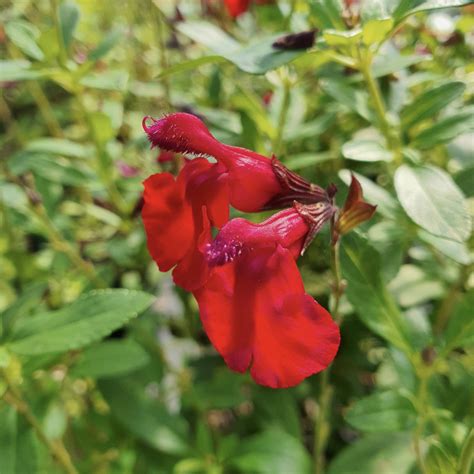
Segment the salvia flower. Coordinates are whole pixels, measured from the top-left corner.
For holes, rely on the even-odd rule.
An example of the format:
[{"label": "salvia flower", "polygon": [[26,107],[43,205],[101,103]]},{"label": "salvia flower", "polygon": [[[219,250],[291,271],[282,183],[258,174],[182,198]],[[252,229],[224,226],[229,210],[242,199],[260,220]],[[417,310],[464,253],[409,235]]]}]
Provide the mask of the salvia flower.
[{"label": "salvia flower", "polygon": [[254,212],[265,209],[281,208],[291,206],[294,200],[304,203],[312,203],[327,200],[327,194],[322,188],[308,182],[283,166],[275,157],[271,159],[249,150],[224,144],[215,139],[201,120],[192,114],[184,113],[175,113],[158,120],[145,117],[143,121],[143,126],[153,147],[190,156],[212,157],[225,168],[221,179],[226,181],[229,187],[229,194],[230,204],[235,208],[244,212]]},{"label": "salvia flower", "polygon": [[222,228],[214,241],[207,246],[206,255],[210,268],[209,278],[203,286],[194,292],[199,306],[202,323],[211,342],[232,370],[243,372],[250,368],[251,375],[257,383],[274,388],[290,387],[300,383],[303,379],[324,369],[331,363],[337,351],[340,339],[338,326],[333,322],[328,312],[306,293],[295,261],[301,251],[310,228],[305,218],[295,209],[287,209],[280,212],[260,224],[254,224],[240,218],[231,220]]}]

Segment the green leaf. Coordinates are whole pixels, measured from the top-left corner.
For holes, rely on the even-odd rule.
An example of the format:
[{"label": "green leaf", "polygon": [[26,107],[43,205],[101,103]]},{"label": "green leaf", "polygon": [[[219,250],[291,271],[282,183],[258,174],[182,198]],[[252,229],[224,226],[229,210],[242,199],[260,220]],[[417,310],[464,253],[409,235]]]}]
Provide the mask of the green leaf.
[{"label": "green leaf", "polygon": [[62,3],[59,7],[59,18],[62,36],[65,48],[68,49],[71,43],[77,24],[79,20],[80,13],[78,8],[76,4],[70,1]]},{"label": "green leaf", "polygon": [[376,78],[385,76],[409,67],[415,64],[417,64],[423,61],[428,61],[432,59],[432,56],[428,55],[405,55],[389,53],[384,53],[376,56],[372,65],[372,73]]},{"label": "green leaf", "polygon": [[345,448],[337,455],[331,463],[328,470],[328,474],[379,474],[384,473],[409,474],[415,461],[415,456],[412,447],[412,437],[411,433],[387,433],[382,436],[379,434],[373,434],[366,436]]},{"label": "green leaf", "polygon": [[369,46],[375,44],[381,43],[392,29],[394,25],[393,19],[389,17],[386,18],[372,19],[366,22],[363,26],[362,34],[362,38],[364,43]]},{"label": "green leaf", "polygon": [[183,418],[170,415],[163,406],[147,398],[143,387],[136,387],[125,380],[117,380],[109,379],[99,381],[99,387],[111,410],[112,414],[122,426],[153,448],[169,454],[184,455],[189,449],[186,442],[187,434],[187,426]]},{"label": "green leaf", "polygon": [[341,30],[342,29],[346,29],[342,19],[341,4],[336,0],[316,0],[308,3],[311,9],[312,15],[319,26],[323,29],[333,28]]},{"label": "green leaf", "polygon": [[228,463],[245,473],[266,474],[286,474],[290,473],[307,474],[311,473],[311,464],[310,459],[303,445],[294,437],[278,429],[272,429],[243,440],[242,439],[236,454],[228,460]]},{"label": "green leaf", "polygon": [[313,153],[306,153],[292,154],[291,158],[283,160],[286,167],[292,170],[298,170],[307,167],[317,165],[317,164],[336,159],[336,157],[333,152],[317,152]]},{"label": "green leaf", "polygon": [[10,40],[23,52],[28,56],[36,60],[41,61],[45,58],[42,50],[41,50],[36,42],[39,33],[35,27],[29,23],[21,20],[11,20],[5,24],[5,31]]},{"label": "green leaf", "polygon": [[37,453],[36,440],[32,431],[21,416],[13,408],[3,402],[0,406],[0,474],[13,474],[34,473],[39,472],[37,460]]},{"label": "green leaf", "polygon": [[368,139],[354,139],[345,143],[342,148],[342,153],[345,158],[357,161],[369,162],[384,161],[391,161],[393,158],[393,153],[384,148],[380,141]]},{"label": "green leaf", "polygon": [[447,83],[427,91],[416,97],[414,101],[405,107],[402,111],[401,115],[402,127],[408,131],[411,127],[425,119],[431,118],[455,99],[462,95],[466,87],[465,83],[458,81]]},{"label": "green leaf", "polygon": [[419,1],[407,0],[403,0],[401,4],[397,9],[395,13],[397,19],[400,19],[418,12],[441,9],[448,8],[459,7],[471,4],[473,0],[433,0],[425,1],[413,8],[412,7],[413,3],[420,3]]},{"label": "green leaf", "polygon": [[132,340],[110,340],[90,347],[83,351],[79,359],[70,372],[71,375],[77,377],[91,377],[95,378],[116,376],[126,374],[139,368],[145,365],[149,362],[149,357],[146,351],[138,344]]},{"label": "green leaf", "polygon": [[289,142],[309,138],[316,138],[323,133],[328,130],[331,125],[335,122],[336,118],[336,113],[329,112],[319,116],[319,117],[315,119],[305,123],[303,123],[289,130],[284,132],[284,142]]},{"label": "green leaf", "polygon": [[70,140],[57,138],[41,138],[29,141],[25,149],[31,152],[48,153],[76,158],[88,158],[91,153],[90,149],[84,145]]},{"label": "green leaf", "polygon": [[334,79],[325,79],[320,82],[322,89],[336,101],[358,114],[366,120],[370,122],[372,119],[372,114],[368,105],[368,95],[364,92],[351,87],[341,80],[333,78]]},{"label": "green leaf", "polygon": [[123,28],[116,28],[111,31],[107,33],[103,40],[98,44],[96,48],[91,51],[88,56],[88,61],[96,61],[102,58],[112,49],[116,46],[125,35],[125,32]]},{"label": "green leaf", "polygon": [[412,351],[408,327],[394,300],[387,290],[380,275],[380,255],[370,246],[366,240],[356,234],[352,233],[343,237],[341,249],[341,262],[342,272],[348,283],[346,294],[359,317],[372,331],[409,355]]},{"label": "green leaf", "polygon": [[362,32],[360,29],[356,29],[345,31],[341,31],[328,29],[323,31],[323,36],[326,42],[330,46],[349,46],[357,44],[362,36]]},{"label": "green leaf", "polygon": [[194,71],[200,66],[206,64],[216,64],[227,61],[224,57],[217,55],[212,55],[210,56],[205,56],[198,58],[184,61],[180,61],[180,62],[164,70],[159,74],[158,78],[160,79],[171,75],[190,71]]},{"label": "green leaf", "polygon": [[397,275],[390,283],[389,288],[400,306],[407,307],[418,305],[434,299],[440,298],[444,293],[444,288],[441,282],[428,276],[421,268],[411,264],[404,264],[400,269]]},{"label": "green leaf", "polygon": [[358,179],[362,186],[364,197],[369,203],[377,204],[377,212],[379,212],[390,219],[394,219],[399,212],[401,211],[395,198],[386,190],[361,174],[345,169],[340,171],[339,172],[339,176],[344,183],[349,187],[351,180],[351,173]]},{"label": "green leaf", "polygon": [[446,239],[432,234],[421,229],[417,230],[420,239],[432,246],[437,250],[454,261],[463,265],[471,264],[472,260],[468,249],[466,243]]},{"label": "green leaf", "polygon": [[[39,303],[48,285],[43,282],[33,282],[27,285],[26,285],[22,292],[13,304],[4,311],[0,316],[0,322],[3,326],[3,331],[7,334],[17,320],[28,317],[28,315]],[[0,329],[0,335],[3,333]]]},{"label": "green leaf", "polygon": [[395,173],[395,186],[398,198],[405,211],[412,220],[422,228],[435,235],[460,242],[465,241],[471,233],[471,220],[464,196],[452,179],[445,171],[433,166],[425,166],[411,167],[403,164]]},{"label": "green leaf", "polygon": [[418,148],[423,149],[430,148],[440,144],[447,143],[463,133],[474,130],[474,109],[468,109],[459,113],[442,119],[433,125],[423,130],[414,137],[412,141],[412,145]]},{"label": "green leaf", "polygon": [[[204,45],[216,54],[226,59],[236,65],[239,69],[252,74],[263,74],[270,70],[274,69],[290,62],[305,53],[305,50],[292,51],[288,50],[280,50],[272,47],[273,42],[285,33],[266,38],[250,44],[246,46],[243,46],[219,28],[211,23],[200,21],[191,22],[187,21],[178,24],[176,29],[198,43]],[[213,62],[216,56],[212,56]],[[207,60],[203,62],[212,62]]]},{"label": "green leaf", "polygon": [[80,80],[80,84],[87,87],[104,90],[118,91],[122,92],[126,90],[129,78],[129,73],[124,70],[111,70],[99,73],[89,73]]},{"label": "green leaf", "polygon": [[47,313],[31,318],[25,323],[18,326],[13,334],[14,340],[8,345],[12,351],[20,354],[31,355],[61,352],[83,347],[101,339],[123,325],[136,316],[151,304],[154,296],[141,292],[128,290],[111,289],[107,290],[93,291],[83,296],[73,303],[57,311]]},{"label": "green leaf", "polygon": [[0,81],[3,82],[29,80],[37,79],[43,76],[45,72],[30,69],[31,67],[31,62],[26,60],[0,60]]},{"label": "green leaf", "polygon": [[358,400],[349,408],[345,415],[345,420],[355,428],[364,432],[393,431],[399,431],[412,428],[415,423],[417,414],[413,405],[408,398],[402,395],[400,391],[392,390],[391,391],[379,392]]},{"label": "green leaf", "polygon": [[448,352],[457,347],[470,347],[474,346],[474,320],[473,316],[474,300],[474,291],[471,291],[463,296],[461,300],[456,306],[450,318],[445,332],[444,333],[445,348],[444,352]]},{"label": "green leaf", "polygon": [[474,166],[470,166],[458,172],[454,177],[456,183],[468,199],[474,196]]}]

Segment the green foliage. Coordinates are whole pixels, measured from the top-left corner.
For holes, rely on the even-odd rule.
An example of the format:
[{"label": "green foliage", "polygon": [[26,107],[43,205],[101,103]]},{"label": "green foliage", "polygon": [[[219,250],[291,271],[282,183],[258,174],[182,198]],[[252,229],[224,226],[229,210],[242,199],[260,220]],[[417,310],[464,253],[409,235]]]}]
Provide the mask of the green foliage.
[{"label": "green foliage", "polygon": [[[252,2],[249,12],[231,20],[222,1],[142,0],[115,3],[74,0],[36,1],[6,2],[1,11],[0,186],[0,474],[86,473],[149,474],[322,474],[466,474],[473,470],[474,302],[472,217],[474,196],[472,54],[473,4],[466,0],[363,0],[357,3],[332,0]],[[181,109],[199,114],[219,141],[277,157],[290,168],[320,186],[338,185],[337,204],[342,207],[353,174],[361,184],[365,201],[378,206],[374,217],[331,247],[329,232],[324,228],[298,263],[307,291],[334,314],[341,326],[342,346],[331,368],[290,389],[274,390],[256,385],[247,374],[232,373],[207,341],[192,296],[173,286],[170,275],[159,273],[148,253],[140,215],[142,182],[148,175],[163,171],[177,174],[183,158],[157,164],[157,149],[151,151],[140,124],[144,115],[158,117]],[[271,45],[287,34],[317,29],[315,44],[309,48],[277,49]],[[269,213],[252,216],[256,223]]]}]

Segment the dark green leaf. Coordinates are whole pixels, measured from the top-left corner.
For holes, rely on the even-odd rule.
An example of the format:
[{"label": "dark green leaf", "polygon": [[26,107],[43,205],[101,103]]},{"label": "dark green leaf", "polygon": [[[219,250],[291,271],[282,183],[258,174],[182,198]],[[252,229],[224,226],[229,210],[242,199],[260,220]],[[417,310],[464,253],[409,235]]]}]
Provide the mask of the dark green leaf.
[{"label": "dark green leaf", "polygon": [[73,367],[70,373],[74,376],[79,377],[108,377],[126,374],[146,365],[149,361],[149,357],[146,351],[138,344],[132,340],[122,340],[118,341],[110,340],[90,347],[83,351],[78,361]]},{"label": "dark green leaf", "polygon": [[41,50],[36,42],[39,33],[35,27],[29,23],[21,20],[13,20],[6,23],[5,27],[5,31],[10,40],[22,51],[28,56],[36,60],[40,61],[44,59],[43,51]]},{"label": "dark green leaf", "polygon": [[114,380],[110,379],[99,381],[99,387],[111,410],[114,417],[129,431],[152,447],[166,453],[182,455],[188,451],[186,442],[187,426],[182,418],[168,414],[163,406],[147,398],[142,387],[136,387],[123,380]]},{"label": "dark green leaf", "polygon": [[102,41],[98,44],[96,48],[89,53],[88,58],[91,61],[96,61],[104,57],[109,51],[115,47],[126,34],[123,28],[117,28],[107,33],[107,34]]},{"label": "dark green leaf", "polygon": [[18,326],[13,334],[14,338],[9,347],[14,352],[29,355],[52,353],[81,348],[101,339],[133,318],[150,305],[153,299],[151,295],[142,292],[127,290],[110,290],[93,291],[82,297],[72,304],[54,312],[46,313],[29,319],[27,323]]},{"label": "dark green leaf", "polygon": [[355,428],[365,432],[390,431],[399,431],[412,428],[415,423],[417,414],[413,405],[408,398],[402,395],[399,391],[391,390],[392,391],[379,392],[358,400],[349,408],[345,415],[345,419]]},{"label": "dark green leaf", "polygon": [[380,275],[380,255],[361,237],[353,233],[342,238],[341,255],[341,263],[343,275],[347,279],[348,285],[346,292],[348,298],[359,317],[370,329],[406,353],[412,353],[412,345],[408,327],[394,300],[388,292]]},{"label": "dark green leaf", "polygon": [[422,149],[430,148],[440,144],[449,142],[458,136],[464,133],[474,129],[474,110],[470,109],[466,109],[465,111],[459,113],[442,119],[433,125],[423,130],[414,137],[412,142],[413,146]]},{"label": "dark green leaf", "polygon": [[474,166],[468,167],[460,171],[454,176],[454,180],[459,187],[463,192],[465,196],[469,198],[474,196]]},{"label": "dark green leaf", "polygon": [[328,470],[328,474],[380,474],[384,473],[409,474],[415,461],[415,456],[412,447],[412,437],[411,433],[387,433],[382,436],[379,434],[372,434],[361,439],[342,450],[331,463]]},{"label": "dark green leaf", "polygon": [[433,166],[424,166],[412,167],[404,165],[397,169],[395,176],[395,186],[398,198],[405,211],[412,220],[421,227],[435,235],[460,242],[465,241],[471,233],[471,220],[465,199],[462,193],[449,175],[442,170]]},{"label": "dark green leaf", "polygon": [[474,300],[474,291],[471,290],[469,293],[465,294],[456,306],[449,320],[444,336],[446,352],[457,347],[470,347],[474,345],[474,320],[473,316]]},{"label": "dark green leaf", "polygon": [[71,43],[77,24],[79,20],[80,13],[78,8],[76,4],[70,1],[68,1],[61,4],[59,8],[59,18],[61,27],[61,31],[64,44],[67,50]]},{"label": "dark green leaf", "polygon": [[237,468],[244,473],[267,474],[287,474],[291,473],[306,474],[310,474],[311,464],[310,459],[304,447],[299,443],[297,439],[288,434],[283,431],[277,429],[273,429],[243,440],[240,444],[237,452],[228,462],[233,466]]},{"label": "dark green leaf", "polygon": [[414,101],[403,109],[401,115],[402,125],[404,129],[408,131],[414,125],[426,119],[431,118],[464,92],[466,86],[463,82],[457,81],[444,84],[433,89],[427,91],[416,97]]}]

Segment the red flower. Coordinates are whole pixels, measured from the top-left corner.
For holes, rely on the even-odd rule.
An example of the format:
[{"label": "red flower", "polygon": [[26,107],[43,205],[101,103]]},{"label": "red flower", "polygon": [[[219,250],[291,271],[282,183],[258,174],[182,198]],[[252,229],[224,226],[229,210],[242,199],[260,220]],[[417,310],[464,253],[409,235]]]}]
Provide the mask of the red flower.
[{"label": "red flower", "polygon": [[220,228],[228,220],[229,206],[228,187],[223,174],[222,165],[209,163],[204,157],[187,162],[176,179],[169,173],[161,173],[150,176],[144,183],[144,201],[142,216],[147,236],[147,242],[150,253],[161,271],[167,271],[176,266],[173,272],[173,277],[176,284],[190,291],[203,284],[207,275],[207,265],[204,258],[204,246],[211,240],[210,225]]},{"label": "red flower", "polygon": [[[230,368],[242,373],[250,367],[250,373],[257,383],[275,388],[290,387],[299,383],[305,378],[326,368],[334,358],[338,348],[340,339],[338,326],[333,322],[328,312],[306,293],[295,261],[301,251],[310,227],[307,220],[295,209],[287,209],[276,214],[261,224],[253,224],[241,218],[233,219],[223,227],[214,241],[207,246],[207,258],[210,268],[210,275],[204,286],[193,292],[199,304],[202,323],[210,340]],[[325,216],[324,222],[332,216],[333,209],[330,203],[318,204],[318,213]]]},{"label": "red flower", "polygon": [[237,17],[248,10],[251,2],[251,0],[224,0],[224,2],[229,13],[229,14],[232,18],[236,18]]},{"label": "red flower", "polygon": [[146,122],[151,118],[145,117],[143,121],[143,127],[146,132],[153,147],[157,146],[161,149],[192,156],[208,156],[214,159],[223,166],[222,170],[227,174],[225,178],[228,183],[230,204],[237,209],[246,212],[255,212],[264,209],[290,207],[295,199],[303,203],[319,202],[327,199],[327,193],[318,186],[309,183],[285,167],[275,158],[270,159],[247,149],[223,144],[214,138],[201,120],[196,116],[185,113],[175,113],[158,120],[150,119],[154,122],[149,127]]},{"label": "red flower", "polygon": [[161,150],[156,159],[157,162],[161,164],[164,163],[172,161],[174,159],[175,155],[174,153],[166,150]]}]

